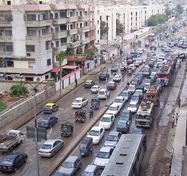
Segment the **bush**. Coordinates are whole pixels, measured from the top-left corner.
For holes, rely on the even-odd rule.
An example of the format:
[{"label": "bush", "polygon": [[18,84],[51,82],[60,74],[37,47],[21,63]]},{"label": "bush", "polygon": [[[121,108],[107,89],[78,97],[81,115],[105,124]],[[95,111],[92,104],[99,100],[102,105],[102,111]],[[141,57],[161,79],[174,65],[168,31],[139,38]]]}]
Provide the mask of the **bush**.
[{"label": "bush", "polygon": [[0,99],[0,112],[2,112],[5,108],[6,110],[6,107],[5,103],[3,103]]},{"label": "bush", "polygon": [[18,85],[13,85],[10,89],[10,95],[13,96],[20,97],[21,96],[25,96],[29,93],[26,86],[22,84],[16,84]]},{"label": "bush", "polygon": [[156,26],[156,25],[165,23],[168,19],[168,17],[166,15],[162,14],[156,14],[158,15],[154,15],[149,18],[147,23],[149,27],[150,26]]}]

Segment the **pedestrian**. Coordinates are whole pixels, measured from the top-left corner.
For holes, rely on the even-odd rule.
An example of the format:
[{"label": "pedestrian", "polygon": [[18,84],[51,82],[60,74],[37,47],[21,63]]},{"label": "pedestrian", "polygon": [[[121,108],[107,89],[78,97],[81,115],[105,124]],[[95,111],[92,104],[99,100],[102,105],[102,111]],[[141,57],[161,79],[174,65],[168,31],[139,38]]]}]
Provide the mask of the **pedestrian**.
[{"label": "pedestrian", "polygon": [[77,78],[75,78],[75,85],[77,88]]},{"label": "pedestrian", "polygon": [[181,100],[179,96],[178,101],[178,106],[180,109],[181,104]]},{"label": "pedestrian", "polygon": [[179,114],[177,112],[176,115],[176,125],[179,117]]},{"label": "pedestrian", "polygon": [[172,124],[172,128],[174,128],[175,123],[175,119],[173,115],[171,120]]}]

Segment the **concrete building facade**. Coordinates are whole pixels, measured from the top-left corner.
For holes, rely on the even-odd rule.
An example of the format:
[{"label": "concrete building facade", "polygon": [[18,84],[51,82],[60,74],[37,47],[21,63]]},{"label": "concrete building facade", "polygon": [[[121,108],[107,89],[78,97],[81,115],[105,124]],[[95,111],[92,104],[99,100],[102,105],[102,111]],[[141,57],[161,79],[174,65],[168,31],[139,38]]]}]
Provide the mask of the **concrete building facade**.
[{"label": "concrete building facade", "polygon": [[[30,1],[29,5],[27,1],[11,0],[13,1],[1,0],[0,3],[0,79],[17,80],[42,81],[50,78],[50,73],[54,66],[56,61],[56,53],[63,51],[72,54],[80,54],[84,53],[86,48],[93,44],[95,39],[95,28],[93,20],[93,8],[88,5],[64,4],[59,2],[59,3],[36,1]],[[67,64],[67,60],[65,59],[63,64]]]}]

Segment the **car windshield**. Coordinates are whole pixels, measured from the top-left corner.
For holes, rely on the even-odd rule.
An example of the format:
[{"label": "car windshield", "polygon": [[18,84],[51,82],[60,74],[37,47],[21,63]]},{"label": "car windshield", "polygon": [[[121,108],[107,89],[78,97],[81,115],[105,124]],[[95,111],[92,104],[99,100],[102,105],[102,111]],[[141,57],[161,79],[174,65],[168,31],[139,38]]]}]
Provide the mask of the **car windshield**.
[{"label": "car windshield", "polygon": [[117,111],[119,109],[117,107],[111,106],[110,106],[108,110],[113,111]]},{"label": "car windshield", "polygon": [[106,141],[118,141],[118,137],[117,136],[109,135],[108,135],[106,139]]},{"label": "car windshield", "polygon": [[99,131],[95,130],[91,130],[89,133],[89,135],[94,136],[99,136]]},{"label": "car windshield", "polygon": [[114,82],[109,82],[108,85],[110,86],[114,86]]},{"label": "car windshield", "polygon": [[73,168],[74,166],[73,162],[71,162],[65,161],[62,165],[63,167],[68,168]]},{"label": "car windshield", "polygon": [[52,147],[52,145],[50,144],[43,144],[41,148],[44,149],[51,149]]},{"label": "car windshield", "polygon": [[5,164],[12,165],[15,158],[15,156],[14,155],[11,155],[7,156],[3,159],[2,164],[4,164],[7,165]]},{"label": "car windshield", "polygon": [[128,117],[129,116],[129,112],[128,111],[124,111],[121,113],[121,116],[125,117],[124,116]]},{"label": "car windshield", "polygon": [[121,95],[124,96],[128,96],[128,92],[126,91],[124,91],[124,93],[123,91]]},{"label": "car windshield", "polygon": [[126,125],[126,121],[120,121],[122,120],[118,121],[118,126],[120,127],[124,127]]},{"label": "car windshield", "polygon": [[100,95],[104,95],[106,93],[104,91],[100,91],[99,93]]},{"label": "car windshield", "polygon": [[72,102],[77,103],[81,103],[81,100],[77,99],[76,99]]},{"label": "car windshield", "polygon": [[130,104],[130,106],[128,107],[133,108],[137,108],[136,105],[137,104]]},{"label": "car windshield", "polygon": [[123,99],[119,98],[116,98],[115,101],[117,103],[123,103]]},{"label": "car windshield", "polygon": [[51,109],[51,106],[45,105],[44,109],[46,110]]},{"label": "car windshield", "polygon": [[102,117],[101,120],[101,122],[111,122],[111,118],[107,117]]},{"label": "car windshield", "polygon": [[100,151],[98,152],[96,157],[101,158],[108,159],[110,156],[108,152],[104,152]]},{"label": "car windshield", "polygon": [[133,101],[137,101],[138,99],[138,95],[133,95],[131,99]]}]

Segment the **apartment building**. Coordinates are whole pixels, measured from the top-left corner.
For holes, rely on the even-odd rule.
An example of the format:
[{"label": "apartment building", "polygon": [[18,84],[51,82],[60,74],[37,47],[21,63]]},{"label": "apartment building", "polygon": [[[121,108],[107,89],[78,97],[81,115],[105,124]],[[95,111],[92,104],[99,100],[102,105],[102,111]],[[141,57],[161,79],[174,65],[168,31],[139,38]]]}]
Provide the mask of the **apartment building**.
[{"label": "apartment building", "polygon": [[[84,53],[86,48],[93,44],[95,39],[95,28],[93,20],[93,8],[88,5],[82,5],[57,3],[53,3],[38,1],[22,1],[18,0],[8,1],[2,0],[0,7],[0,79],[17,80],[42,81],[51,78],[51,73],[56,61],[56,53],[63,51],[72,54],[79,54]],[[67,64],[67,60],[64,60],[64,65]]]},{"label": "apartment building", "polygon": [[[137,30],[145,26],[146,26],[147,19],[151,16],[155,14],[163,14],[165,11],[165,7],[161,5],[138,6],[125,5],[115,5],[111,6],[99,6],[95,7],[94,20],[95,20],[96,30],[96,43],[106,43],[107,39],[108,39],[109,43],[117,39],[116,28],[116,20],[118,19],[121,24],[123,25],[124,35],[136,30]],[[101,25],[103,21],[107,24],[108,28],[108,34],[102,35],[101,32]]]}]

